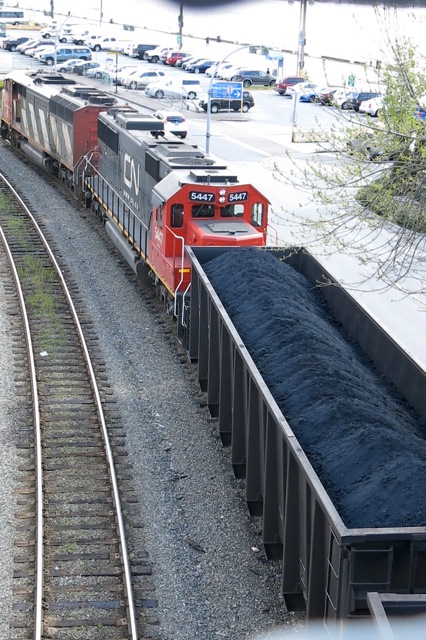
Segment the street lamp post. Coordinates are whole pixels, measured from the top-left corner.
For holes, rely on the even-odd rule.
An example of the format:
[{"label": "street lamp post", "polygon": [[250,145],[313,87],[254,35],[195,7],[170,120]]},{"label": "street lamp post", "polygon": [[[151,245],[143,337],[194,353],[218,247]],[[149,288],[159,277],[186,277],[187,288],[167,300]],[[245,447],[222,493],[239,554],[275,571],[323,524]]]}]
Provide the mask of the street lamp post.
[{"label": "street lamp post", "polygon": [[300,12],[299,29],[299,37],[297,57],[297,69],[296,71],[297,75],[303,77],[304,75],[304,62],[306,39],[306,24],[307,4],[308,0],[301,0]]},{"label": "street lamp post", "polygon": [[179,49],[182,49],[183,41],[183,0],[181,0],[180,3],[180,7],[178,19],[178,39],[177,37],[178,45]]},{"label": "street lamp post", "polygon": [[63,26],[64,26],[68,19],[72,17],[69,12],[68,14],[62,23],[57,27],[55,36],[54,45],[54,68],[56,72],[57,64],[57,50],[59,39],[59,35]]}]

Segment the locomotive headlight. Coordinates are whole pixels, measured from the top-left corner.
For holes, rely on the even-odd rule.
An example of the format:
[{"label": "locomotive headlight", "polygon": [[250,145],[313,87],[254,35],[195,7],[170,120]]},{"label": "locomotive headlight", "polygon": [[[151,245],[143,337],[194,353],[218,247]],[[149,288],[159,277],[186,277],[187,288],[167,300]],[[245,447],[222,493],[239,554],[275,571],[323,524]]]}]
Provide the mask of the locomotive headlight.
[{"label": "locomotive headlight", "polygon": [[226,199],[224,198],[226,197],[221,196],[223,197],[219,197],[219,201],[220,203],[224,203]]},{"label": "locomotive headlight", "polygon": [[220,189],[219,191],[219,195],[222,196],[226,195],[226,190],[224,189]]}]

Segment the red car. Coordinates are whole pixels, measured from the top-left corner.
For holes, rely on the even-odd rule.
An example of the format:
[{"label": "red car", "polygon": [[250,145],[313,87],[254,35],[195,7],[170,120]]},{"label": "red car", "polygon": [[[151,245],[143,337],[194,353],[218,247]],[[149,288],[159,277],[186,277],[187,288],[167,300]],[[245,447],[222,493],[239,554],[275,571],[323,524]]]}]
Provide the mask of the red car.
[{"label": "red car", "polygon": [[181,59],[190,55],[189,52],[177,51],[173,51],[168,53],[167,57],[163,60],[164,64],[167,64],[171,66],[175,66],[177,60]]},{"label": "red car", "polygon": [[281,95],[285,94],[288,86],[292,86],[300,82],[304,82],[307,80],[303,77],[291,76],[292,77],[277,78],[273,88]]}]

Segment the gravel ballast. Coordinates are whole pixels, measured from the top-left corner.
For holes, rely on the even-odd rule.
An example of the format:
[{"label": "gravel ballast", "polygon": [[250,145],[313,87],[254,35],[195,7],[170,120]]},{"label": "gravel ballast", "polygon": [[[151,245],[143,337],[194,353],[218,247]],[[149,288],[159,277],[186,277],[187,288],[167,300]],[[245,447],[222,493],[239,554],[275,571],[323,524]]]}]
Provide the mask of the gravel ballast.
[{"label": "gravel ballast", "polygon": [[316,471],[346,525],[351,528],[426,526],[426,494],[415,489],[426,485],[426,432],[424,422],[414,414],[387,381],[379,374],[354,341],[350,340],[330,316],[320,291],[293,268],[269,253],[245,247],[241,251],[227,253],[205,264],[204,268],[270,390]]},{"label": "gravel ballast", "polygon": [[[261,522],[249,516],[244,499],[244,486],[233,474],[226,449],[222,447],[214,422],[210,421],[193,369],[173,338],[165,334],[170,322],[158,313],[156,304],[151,306],[143,287],[110,243],[101,224],[87,221],[93,214],[83,209],[78,210],[6,147],[0,147],[0,159],[19,187],[42,216],[44,226],[55,241],[87,307],[99,340],[99,350],[106,364],[107,374],[126,435],[127,460],[132,464],[133,484],[138,500],[136,520],[144,525],[130,530],[130,548],[135,554],[148,552],[152,568],[152,593],[149,604],[153,622],[158,617],[159,625],[151,624],[148,635],[166,640],[208,640],[222,638],[241,640],[282,625],[289,629],[303,623],[303,616],[287,613],[280,593],[281,565],[266,561],[261,550]],[[13,375],[7,368],[7,356],[0,342],[3,376]],[[2,404],[2,423],[11,423],[7,408]],[[0,593],[7,593],[7,572]],[[10,533],[5,535],[10,546]]]}]

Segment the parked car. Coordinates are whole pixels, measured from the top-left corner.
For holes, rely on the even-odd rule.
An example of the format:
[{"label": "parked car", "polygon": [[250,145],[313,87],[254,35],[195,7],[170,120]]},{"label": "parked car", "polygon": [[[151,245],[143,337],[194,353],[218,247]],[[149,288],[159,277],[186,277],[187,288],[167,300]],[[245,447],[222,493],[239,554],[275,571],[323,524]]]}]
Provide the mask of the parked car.
[{"label": "parked car", "polygon": [[77,58],[81,60],[92,60],[92,53],[90,48],[82,46],[72,46],[66,47],[62,46],[57,48],[56,51],[50,51],[47,53],[41,53],[38,58],[42,62],[50,66],[56,63],[61,63],[72,58]]},{"label": "parked car", "polygon": [[29,38],[27,37],[21,37],[15,38],[11,37],[7,37],[7,38],[3,40],[2,47],[4,49],[13,52],[15,52],[17,48],[20,44],[23,44],[29,40]]},{"label": "parked car", "polygon": [[87,71],[93,69],[99,71],[101,68],[101,64],[93,61],[88,61],[80,60],[75,63],[71,73],[78,75],[86,75]]},{"label": "parked car", "polygon": [[357,112],[359,111],[360,104],[365,101],[378,96],[378,92],[370,91],[363,91],[359,92],[353,92],[347,102],[348,108],[353,110]]},{"label": "parked car", "polygon": [[180,67],[184,68],[183,67],[184,64],[189,63],[196,59],[196,56],[195,56],[192,54],[188,56],[186,56],[183,58],[179,58],[179,60],[176,60],[175,64],[175,68],[178,69]]},{"label": "parked car", "polygon": [[188,131],[188,127],[186,118],[178,111],[166,110],[158,110],[153,113],[153,116],[157,118],[163,122],[165,131],[183,139],[186,138]]},{"label": "parked car", "polygon": [[124,46],[122,51],[123,55],[125,55],[129,57],[133,57],[133,54],[135,49],[137,45],[137,42],[130,42]]},{"label": "parked car", "polygon": [[299,101],[304,102],[311,102],[315,101],[319,87],[314,83],[307,82],[303,82],[292,85],[288,87],[287,92],[290,96],[299,95]]},{"label": "parked car", "polygon": [[97,52],[103,50],[110,50],[115,51],[123,45],[123,40],[115,36],[105,36],[100,38],[90,40],[92,39],[87,40],[86,43],[92,50]]},{"label": "parked car", "polygon": [[417,105],[414,113],[414,117],[417,119],[422,120],[426,120],[426,108],[419,105]]},{"label": "parked car", "polygon": [[174,50],[167,55],[163,61],[164,64],[168,64],[170,66],[174,66],[177,60],[181,58],[183,58],[191,54],[189,52],[179,51]]},{"label": "parked car", "polygon": [[[210,103],[210,109],[211,113],[216,113],[219,111],[224,110],[231,111],[229,110],[247,112],[255,105],[253,96],[250,91],[244,90],[241,99],[211,98]],[[199,100],[199,105],[206,113],[208,109],[208,97]]]},{"label": "parked car", "polygon": [[57,65],[57,69],[56,70],[61,73],[72,73],[74,66],[81,61],[77,58],[72,58],[68,60]]},{"label": "parked car", "polygon": [[205,73],[208,68],[212,66],[215,62],[216,61],[208,60],[203,60],[197,63],[187,65],[186,69],[189,73],[193,73],[197,74],[201,73]]},{"label": "parked car", "polygon": [[103,36],[102,32],[86,29],[75,35],[73,40],[74,44],[81,46],[85,45],[89,46],[91,42],[99,39]]},{"label": "parked car", "polygon": [[226,62],[224,63],[216,63],[206,70],[206,76],[211,77],[215,77],[219,78],[221,73],[226,71],[235,65],[231,64],[233,63]]},{"label": "parked car", "polygon": [[228,68],[228,69],[217,76],[219,78],[226,81],[231,81],[234,76],[237,75],[243,71],[247,69],[247,67],[239,65],[235,65]]},{"label": "parked car", "polygon": [[233,76],[232,81],[242,82],[244,87],[248,87],[254,85],[272,86],[276,83],[276,78],[269,73],[262,70],[256,69],[246,69]]},{"label": "parked car", "polygon": [[135,58],[143,59],[144,53],[147,51],[153,50],[157,48],[159,46],[156,44],[136,44],[135,48],[134,46],[132,57],[137,57]]},{"label": "parked car", "polygon": [[333,105],[344,110],[348,109],[347,101],[350,99],[355,90],[352,89],[339,89],[334,92],[333,98]]},{"label": "parked car", "polygon": [[288,87],[292,86],[301,82],[305,82],[305,78],[298,76],[291,76],[287,77],[281,77],[277,78],[274,85],[274,89],[279,95],[283,95],[287,94]]},{"label": "parked car", "polygon": [[179,59],[175,65],[175,67],[181,67],[183,71],[184,70],[186,71],[188,67],[189,66],[193,64],[197,64],[203,60],[204,60],[204,57],[201,57],[197,55],[190,55],[184,58],[180,59]]},{"label": "parked car", "polygon": [[163,54],[167,54],[175,49],[171,47],[163,47],[159,46],[154,49],[145,51],[143,55],[143,59],[149,62],[155,63],[159,62]]},{"label": "parked car", "polygon": [[334,104],[334,96],[338,89],[330,87],[320,87],[317,91],[314,100],[315,102],[323,105],[330,106]]},{"label": "parked car", "polygon": [[50,46],[50,47],[54,47],[55,43],[54,41],[45,40],[45,41],[38,42],[35,44],[31,46],[25,48],[24,54],[25,56],[34,57],[35,53]]},{"label": "parked car", "polygon": [[65,29],[76,28],[79,26],[77,22],[66,21],[66,24],[62,23],[62,24],[54,20],[52,20],[49,25],[42,27],[40,31],[40,38],[50,39],[52,37],[59,36],[60,31],[64,31]]},{"label": "parked car", "polygon": [[139,71],[140,67],[136,65],[125,65],[125,66],[117,68],[117,72],[112,73],[113,81],[115,83],[118,85],[123,85],[125,79],[133,73]]},{"label": "parked car", "polygon": [[359,113],[369,115],[373,117],[377,117],[380,111],[383,107],[383,100],[382,96],[378,95],[374,98],[372,98],[362,102],[359,106]]},{"label": "parked car", "polygon": [[35,39],[36,38],[31,38],[26,41],[23,42],[16,47],[16,51],[22,54],[24,54],[26,49],[29,47],[33,46],[41,41],[39,38]]},{"label": "parked car", "polygon": [[152,71],[142,71],[138,68],[135,72],[125,78],[123,83],[126,88],[135,90],[144,89],[148,84],[156,81],[160,79],[165,77],[165,73],[162,71],[150,70]]},{"label": "parked car", "polygon": [[195,80],[184,80],[180,81],[176,79],[170,79],[165,81],[160,80],[160,81],[148,84],[145,90],[145,94],[149,97],[154,97],[160,99],[165,97],[191,99],[191,100],[196,98],[201,86],[199,81]]}]

